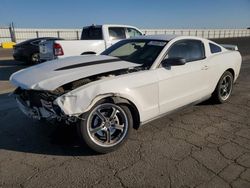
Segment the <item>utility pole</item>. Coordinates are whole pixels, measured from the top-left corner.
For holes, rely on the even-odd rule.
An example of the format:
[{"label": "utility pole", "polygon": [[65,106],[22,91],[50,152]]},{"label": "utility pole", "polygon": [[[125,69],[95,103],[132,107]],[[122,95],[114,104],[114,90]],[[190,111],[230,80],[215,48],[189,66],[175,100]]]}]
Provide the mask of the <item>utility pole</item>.
[{"label": "utility pole", "polygon": [[10,34],[11,40],[12,42],[16,42],[16,38],[15,33],[14,23],[12,21],[9,27]]}]

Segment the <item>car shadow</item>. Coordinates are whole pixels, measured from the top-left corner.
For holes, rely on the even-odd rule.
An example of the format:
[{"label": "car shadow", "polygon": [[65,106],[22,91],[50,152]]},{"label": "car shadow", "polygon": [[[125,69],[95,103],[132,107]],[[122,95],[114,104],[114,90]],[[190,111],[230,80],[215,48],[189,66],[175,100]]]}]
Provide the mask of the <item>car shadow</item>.
[{"label": "car shadow", "polygon": [[60,155],[81,156],[97,155],[97,153],[93,151],[82,141],[80,139],[77,134],[77,130],[76,125],[70,125],[60,124],[56,124],[58,125],[54,125],[54,128],[52,132],[50,133],[49,138],[49,144],[53,147],[60,147],[62,152],[56,153],[53,154]]},{"label": "car shadow", "polygon": [[18,61],[11,59],[8,59],[4,60],[0,60],[0,66],[26,66],[28,65],[24,62]]},{"label": "car shadow", "polygon": [[22,152],[25,152],[39,154],[57,155],[62,156],[84,156],[97,155],[97,153],[89,149],[78,137],[76,129],[76,125],[67,125],[63,123],[53,124],[48,123],[30,119],[20,112],[13,97],[10,97],[9,94],[0,94],[0,103],[2,104],[0,108],[0,149]]},{"label": "car shadow", "polygon": [[197,104],[196,106],[209,106],[214,104],[214,103],[212,99],[208,99],[202,102]]},{"label": "car shadow", "polygon": [[214,98],[210,98],[196,105],[199,106],[212,106],[219,105],[217,102],[212,99]]},{"label": "car shadow", "polygon": [[9,80],[9,77],[15,72],[27,67],[27,65],[25,63],[17,61],[11,60],[0,60],[0,82],[1,80],[4,81]]}]

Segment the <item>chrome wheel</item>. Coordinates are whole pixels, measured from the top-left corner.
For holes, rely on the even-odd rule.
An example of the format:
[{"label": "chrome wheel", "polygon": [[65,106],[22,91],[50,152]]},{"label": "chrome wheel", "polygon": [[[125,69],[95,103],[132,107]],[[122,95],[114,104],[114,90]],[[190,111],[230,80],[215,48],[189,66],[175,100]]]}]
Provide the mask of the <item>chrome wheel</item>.
[{"label": "chrome wheel", "polygon": [[114,146],[118,144],[123,140],[127,133],[128,129],[128,118],[125,112],[122,108],[117,105],[110,103],[105,103],[97,106],[92,110],[88,117],[87,122],[87,132],[92,141],[96,144],[103,147],[110,147]]},{"label": "chrome wheel", "polygon": [[226,76],[222,78],[220,85],[219,94],[220,94],[220,98],[225,101],[225,99],[226,101],[231,94],[232,90],[232,84],[233,86],[232,82],[233,84],[232,77],[230,75],[226,75]]}]

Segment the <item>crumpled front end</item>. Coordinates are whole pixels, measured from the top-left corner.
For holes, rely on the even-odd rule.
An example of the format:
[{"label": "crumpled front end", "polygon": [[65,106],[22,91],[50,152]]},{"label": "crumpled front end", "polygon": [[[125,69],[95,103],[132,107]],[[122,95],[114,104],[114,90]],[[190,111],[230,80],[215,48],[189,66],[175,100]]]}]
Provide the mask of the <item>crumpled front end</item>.
[{"label": "crumpled front end", "polygon": [[15,90],[14,95],[16,99],[18,106],[23,113],[29,117],[34,119],[41,120],[46,120],[50,122],[59,121],[63,121],[67,123],[72,123],[77,121],[77,118],[73,116],[69,116],[65,114],[64,113],[60,108],[59,106],[54,103],[55,99],[59,97],[61,95],[57,93],[52,93],[47,91],[43,91],[29,90],[23,89],[19,87]]},{"label": "crumpled front end", "polygon": [[80,119],[80,115],[90,109],[91,105],[95,103],[102,98],[110,96],[117,95],[117,87],[109,87],[112,85],[120,85],[114,80],[117,80],[118,76],[136,72],[145,70],[145,68],[141,66],[136,66],[138,67],[127,68],[115,70],[93,75],[88,77],[84,77],[73,81],[68,82],[56,88],[53,88],[53,90],[36,90],[31,87],[25,87],[21,84],[16,84],[20,87],[14,92],[17,102],[20,108],[26,115],[35,119],[45,119],[49,121],[54,120],[65,121],[66,123],[75,122]]}]

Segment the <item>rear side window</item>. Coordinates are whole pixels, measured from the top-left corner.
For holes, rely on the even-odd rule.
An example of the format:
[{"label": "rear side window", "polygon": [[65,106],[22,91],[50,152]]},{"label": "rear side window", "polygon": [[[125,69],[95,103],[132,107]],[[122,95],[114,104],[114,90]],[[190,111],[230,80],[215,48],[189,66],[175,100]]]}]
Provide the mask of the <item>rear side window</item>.
[{"label": "rear side window", "polygon": [[217,53],[222,51],[222,49],[218,46],[214,44],[210,43],[209,44],[211,53]]},{"label": "rear side window", "polygon": [[81,38],[81,40],[102,40],[103,38],[102,29],[101,27],[97,27],[91,26],[92,27],[83,28]]},{"label": "rear side window", "polygon": [[186,59],[187,62],[193,61],[200,60],[205,58],[205,55],[204,46],[202,42],[198,40],[183,40],[176,42],[170,49],[166,58],[182,58]]},{"label": "rear side window", "polygon": [[111,27],[110,26],[109,31],[110,40],[115,40],[124,39],[126,38],[125,29],[126,28],[118,27]]},{"label": "rear side window", "polygon": [[[39,44],[42,40],[36,40],[30,43],[33,45],[38,46]],[[43,41],[46,40],[45,38]]]}]

